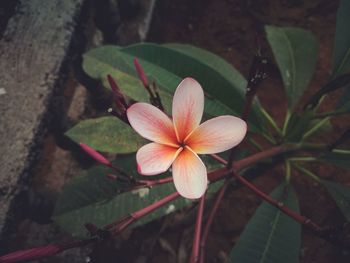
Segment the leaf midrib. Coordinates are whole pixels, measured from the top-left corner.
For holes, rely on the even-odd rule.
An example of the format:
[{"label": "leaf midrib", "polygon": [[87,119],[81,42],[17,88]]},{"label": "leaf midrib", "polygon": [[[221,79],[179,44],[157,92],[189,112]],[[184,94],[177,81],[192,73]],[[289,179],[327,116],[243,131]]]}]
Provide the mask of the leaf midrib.
[{"label": "leaf midrib", "polygon": [[272,228],[267,240],[266,245],[263,252],[260,260],[259,263],[264,263],[266,259],[267,253],[270,247],[271,247],[272,239],[277,228],[278,223],[281,215],[281,213],[278,209],[275,217],[275,219],[274,217]]},{"label": "leaf midrib", "polygon": [[[292,68],[292,79],[291,88],[294,94],[295,90],[295,86],[296,70],[295,56],[293,50],[291,42],[286,32],[282,29],[281,30],[283,36],[286,40],[288,48],[287,48],[289,55],[290,53]],[[294,104],[293,101],[292,104]]]}]

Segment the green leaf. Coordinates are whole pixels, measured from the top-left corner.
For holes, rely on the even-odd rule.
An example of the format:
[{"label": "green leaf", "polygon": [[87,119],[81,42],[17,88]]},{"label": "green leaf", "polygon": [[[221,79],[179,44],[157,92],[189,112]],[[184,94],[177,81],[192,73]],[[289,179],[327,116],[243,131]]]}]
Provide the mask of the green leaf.
[{"label": "green leaf", "polygon": [[[239,115],[243,110],[246,82],[243,76],[232,66],[216,55],[205,50],[188,45],[183,45],[174,43],[162,45],[158,45],[150,43],[140,43],[122,49],[122,51],[159,66],[171,72],[182,79],[189,76],[193,77],[201,83],[207,95],[207,99],[216,104],[216,100],[223,104],[214,116],[221,114],[228,114],[228,112],[223,112],[225,107],[231,109],[235,115]],[[255,103],[251,120],[253,124],[259,126],[258,119],[259,113],[259,107]],[[160,76],[154,75],[158,79]]]},{"label": "green leaf", "polygon": [[[205,113],[211,117],[226,114],[239,115],[243,108],[245,80],[235,69],[232,73],[229,80],[225,77],[229,74],[224,75],[210,63],[205,64],[194,55],[190,56],[185,52],[180,52],[174,48],[153,44],[147,44],[143,43],[121,48],[114,46],[105,46],[90,51],[84,55],[84,70],[91,76],[95,78],[103,78],[107,73],[116,70],[127,72],[136,76],[136,72],[132,73],[129,72],[133,67],[133,61],[134,57],[138,57],[142,66],[149,77],[156,80],[161,90],[171,95],[173,94],[177,86],[184,77],[190,76],[194,77],[202,84],[206,94],[205,107]],[[259,131],[260,123],[257,121],[258,109],[256,105],[253,112],[253,118],[250,126],[253,131]],[[207,57],[211,59],[215,57],[219,64],[223,61],[212,54]],[[227,63],[222,68],[228,72],[228,65]],[[210,53],[206,51],[202,51],[206,54]]]},{"label": "green leaf", "polygon": [[323,180],[322,179],[322,183],[326,188],[335,201],[337,205],[340,209],[341,211],[344,215],[348,222],[349,220],[350,222],[350,188],[346,186],[334,182]]},{"label": "green leaf", "polygon": [[340,3],[337,14],[336,22],[336,26],[335,41],[333,53],[333,63],[332,78],[341,75],[350,71],[350,34],[349,30],[350,18],[350,0],[341,0]]},{"label": "green leaf", "polygon": [[[230,257],[228,262],[237,263],[275,263],[280,262],[291,263],[295,263],[299,262],[299,253],[301,242],[301,226],[294,220],[266,202],[264,202],[257,210],[248,223],[235,246],[231,252]],[[298,202],[292,187],[281,184],[272,192],[271,196],[275,199],[279,200],[294,211],[299,212]]]},{"label": "green leaf", "polygon": [[265,29],[267,34],[267,38],[272,50],[283,80],[288,100],[289,109],[294,108],[303,94],[311,79],[315,70],[317,59],[317,50],[318,48],[316,39],[311,32],[299,28],[266,26]]},{"label": "green leaf", "polygon": [[350,152],[348,151],[342,151],[338,152],[334,151],[325,154],[320,157],[320,160],[324,161],[337,166],[341,167],[345,169],[350,170]]},{"label": "green leaf", "polygon": [[[93,198],[100,197],[97,192],[91,192],[86,194],[76,191],[70,193],[68,192],[63,192],[62,194],[71,197],[71,209],[60,210],[56,208],[53,218],[54,221],[58,224],[66,231],[77,237],[85,237],[87,233],[84,227],[85,223],[92,223],[99,227],[103,227],[111,223],[119,220],[131,213],[155,202],[174,192],[175,190],[172,183],[168,183],[161,185],[155,186],[151,189],[147,188],[143,188],[130,192],[125,192],[108,199],[91,200]],[[154,212],[138,221],[136,225],[141,225],[174,211],[190,203],[192,201],[182,198],[180,198],[158,209]],[[90,199],[90,204],[85,204],[85,199]],[[76,187],[70,187],[73,189]]]},{"label": "green leaf", "polygon": [[[240,90],[244,94],[247,83],[246,79],[230,64],[226,61],[220,57],[206,50],[186,44],[172,43],[167,44],[163,44],[162,46],[170,49],[185,55],[197,61],[203,65],[207,67],[216,71],[232,84],[236,89]],[[196,73],[193,69],[189,69],[185,70],[179,67],[178,72],[182,74],[183,77],[187,76],[189,70],[195,73]],[[208,76],[197,75],[196,78],[201,79],[206,78],[202,81],[206,83],[205,79],[208,79]]]},{"label": "green leaf", "polygon": [[[85,223],[92,223],[99,227],[102,227],[116,221],[133,212],[146,206],[151,204],[176,191],[172,183],[155,186],[150,189],[144,188],[130,192],[124,192],[129,189],[130,185],[116,181],[112,181],[105,176],[109,173],[118,175],[115,171],[110,168],[102,166],[97,166],[90,169],[82,176],[73,178],[64,188],[57,202],[53,216],[53,220],[66,231],[77,237],[81,238],[86,237],[87,233],[84,227]],[[135,223],[134,226],[142,225],[192,203],[192,201],[180,197]],[[120,155],[113,161],[113,165],[117,167],[133,178],[145,180],[145,177],[138,174],[135,154],[130,154],[126,155]],[[208,194],[213,194],[222,184],[221,180],[213,184],[208,187]],[[202,158],[206,164],[209,171],[219,166],[207,158]],[[147,180],[156,179],[160,177],[171,176],[170,171],[164,174],[156,177],[146,177]]]},{"label": "green leaf", "polygon": [[102,117],[100,118],[84,120],[65,133],[69,138],[78,143],[84,143],[99,151],[113,153],[129,153],[137,151],[146,141],[134,131],[131,127],[115,117]]}]

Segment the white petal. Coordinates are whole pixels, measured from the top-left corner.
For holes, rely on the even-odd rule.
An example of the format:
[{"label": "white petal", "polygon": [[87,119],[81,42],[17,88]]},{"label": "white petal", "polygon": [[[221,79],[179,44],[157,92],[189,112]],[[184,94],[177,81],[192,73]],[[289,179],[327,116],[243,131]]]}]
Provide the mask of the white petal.
[{"label": "white petal", "polygon": [[246,123],[242,119],[232,116],[221,116],[209,120],[201,124],[186,140],[186,144],[195,152],[199,154],[210,154],[225,151],[235,146],[241,142],[246,135],[247,127]]},{"label": "white petal", "polygon": [[134,129],[138,133],[143,137],[152,141],[173,146],[177,146],[177,141],[172,121],[167,115],[157,108],[152,105],[145,103],[136,103],[128,108],[127,112],[127,116],[130,124]]},{"label": "white petal", "polygon": [[191,78],[185,78],[178,86],[175,92],[173,100],[172,113],[173,120],[175,128],[177,133],[178,139],[181,143],[185,139],[187,135],[191,133],[194,129],[198,127],[202,117],[204,108],[204,94],[202,89],[199,83],[195,80]]},{"label": "white petal", "polygon": [[140,148],[136,154],[136,158],[138,166],[138,173],[145,175],[154,175],[162,173],[168,170],[171,165],[179,153],[181,152],[182,148],[177,148],[156,143],[149,143]]},{"label": "white petal", "polygon": [[173,173],[173,178],[175,186],[180,195],[186,198],[192,199],[196,199],[201,197],[205,193],[207,186],[207,171],[205,166],[199,157],[192,151],[186,147],[179,155],[174,162],[172,167]]}]

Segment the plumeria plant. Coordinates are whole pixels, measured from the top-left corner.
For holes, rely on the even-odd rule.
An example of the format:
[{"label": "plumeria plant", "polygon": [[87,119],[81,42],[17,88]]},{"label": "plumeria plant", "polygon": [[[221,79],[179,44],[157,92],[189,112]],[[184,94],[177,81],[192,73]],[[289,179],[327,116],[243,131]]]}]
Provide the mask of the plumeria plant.
[{"label": "plumeria plant", "polygon": [[[349,249],[349,244],[344,237],[345,222],[340,225],[320,225],[317,218],[307,218],[301,214],[294,186],[298,186],[292,177],[296,174],[308,177],[329,192],[347,221],[350,221],[350,188],[338,182],[326,180],[314,172],[309,164],[313,162],[336,165],[346,169],[350,169],[350,150],[345,147],[350,134],[349,123],[345,123],[341,133],[335,137],[328,136],[332,125],[332,120],[350,112],[350,34],[347,28],[350,21],[350,2],[343,0],[340,5],[338,13],[332,66],[329,80],[312,95],[301,101],[301,97],[308,86],[315,70],[317,59],[317,41],[311,32],[300,28],[265,26],[266,37],[275,58],[264,57],[259,50],[254,57],[247,80],[233,67],[222,59],[208,51],[185,44],[161,44],[141,43],[125,47],[103,46],[89,51],[84,55],[83,68],[90,77],[99,81],[107,88],[112,99],[106,116],[82,121],[65,134],[80,145],[82,150],[98,163],[83,175],[73,179],[66,185],[56,205],[53,220],[74,237],[74,241],[16,252],[0,257],[0,262],[17,262],[36,259],[55,254],[70,248],[91,244],[112,238],[128,227],[140,226],[180,209],[197,208],[194,225],[192,249],[187,261],[193,263],[206,262],[206,245],[212,223],[226,192],[245,186],[264,201],[255,212],[229,254],[228,262],[241,263],[252,262],[299,262],[301,242],[301,227],[343,249]],[[262,81],[268,82],[268,70],[274,61],[280,71],[287,99],[288,109],[283,125],[279,125],[255,97]],[[269,194],[254,186],[253,178],[270,175],[264,171],[283,163],[286,177],[280,179],[281,183]],[[342,95],[331,111],[323,111],[321,106],[330,93],[341,88]],[[116,158],[106,158],[103,153],[108,153]],[[326,131],[329,139],[324,141]]]}]

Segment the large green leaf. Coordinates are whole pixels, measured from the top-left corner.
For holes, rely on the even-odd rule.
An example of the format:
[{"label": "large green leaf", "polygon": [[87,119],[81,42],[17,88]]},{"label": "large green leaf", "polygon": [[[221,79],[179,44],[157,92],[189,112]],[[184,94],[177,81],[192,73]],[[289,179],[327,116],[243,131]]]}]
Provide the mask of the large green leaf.
[{"label": "large green leaf", "polygon": [[[234,114],[239,115],[243,110],[246,81],[242,75],[233,67],[225,61],[216,55],[205,50],[188,45],[174,44],[158,45],[150,43],[142,43],[129,46],[122,49],[122,51],[132,55],[134,57],[138,57],[153,64],[161,67],[171,72],[182,79],[189,76],[193,77],[199,81],[203,86],[203,88],[210,98],[218,100],[226,106],[233,110]],[[257,119],[259,108],[255,105],[252,116],[251,120],[253,124],[258,125]],[[154,77],[159,78],[159,75],[154,75]],[[223,112],[217,112],[221,114],[227,114]]]},{"label": "large green leaf", "polygon": [[[53,219],[57,223],[66,231],[77,237],[82,237],[86,236],[86,231],[84,225],[87,223],[92,223],[99,227],[101,227],[121,219],[129,214],[155,202],[172,193],[175,191],[174,187],[172,183],[166,183],[168,184],[159,185],[152,188],[143,188],[130,192],[126,192],[116,195],[112,198],[91,203],[81,206],[79,202],[96,194],[91,192],[87,195],[83,195],[79,193],[71,193],[72,197],[71,202],[77,205],[71,210],[56,210]],[[180,198],[160,208],[137,222],[137,225],[141,225],[173,211],[190,203],[189,199]],[[63,193],[64,195],[68,195],[70,193]]]},{"label": "large green leaf", "polygon": [[[117,181],[111,181],[106,175],[110,173],[118,175],[113,169],[102,166],[96,166],[87,171],[84,175],[72,179],[64,188],[57,202],[54,213],[53,220],[58,224],[66,231],[77,237],[84,237],[88,234],[84,226],[87,223],[92,223],[100,227],[102,227],[124,217],[132,212],[142,208],[176,191],[172,183],[155,186],[150,189],[144,188],[130,192],[126,192],[131,185]],[[151,180],[161,177],[170,176],[170,171],[157,177],[145,177],[138,174],[135,154],[128,155],[121,155],[112,163],[117,167],[130,176],[136,179]],[[191,203],[191,201],[180,197],[137,222],[134,226],[141,225],[181,208]],[[209,171],[217,167],[221,166],[207,158],[203,158]],[[209,197],[214,192],[222,185],[222,180],[211,185],[208,190]]]},{"label": "large green leaf", "polygon": [[84,143],[99,151],[113,153],[129,153],[137,151],[146,141],[135,132],[131,127],[115,117],[102,117],[98,118],[85,120],[80,122],[66,133],[68,137],[78,143]]},{"label": "large green leaf", "polygon": [[333,52],[333,64],[332,77],[334,78],[350,71],[350,34],[349,30],[350,18],[350,0],[341,0],[340,3],[337,14],[336,28],[335,41]]},{"label": "large green leaf", "polygon": [[287,95],[289,108],[292,109],[296,105],[303,94],[305,89],[308,85],[314,73],[317,59],[317,41],[311,32],[299,28],[266,26],[265,29],[267,34],[267,38],[272,50],[280,71],[284,84]]},{"label": "large green leaf", "polygon": [[[251,219],[248,223],[235,246],[231,252],[229,262],[236,263],[278,263],[282,262],[291,263],[295,263],[299,262],[299,253],[301,242],[301,226],[294,220],[266,202],[264,202],[256,211]],[[299,208],[297,199],[293,189],[289,186],[282,184],[273,191],[271,195],[274,198],[281,201],[287,206],[297,212],[299,212]]]},{"label": "large green leaf", "polygon": [[[187,56],[196,60],[209,68],[214,69],[227,80],[235,87],[243,93],[245,92],[245,88],[247,84],[246,80],[233,66],[223,59],[215,54],[203,49],[193,46],[187,44],[171,43],[166,44],[161,45],[173,50],[186,55]],[[185,77],[188,72],[180,68],[179,70]],[[209,77],[200,75],[195,77],[202,78],[208,78]],[[188,70],[193,71],[193,68]]]},{"label": "large green leaf", "polygon": [[333,182],[324,180],[322,180],[322,183],[326,188],[335,201],[337,205],[340,209],[348,221],[350,221],[350,187]]},{"label": "large green leaf", "polygon": [[[134,57],[138,57],[141,64],[150,78],[156,79],[161,89],[171,94],[173,94],[177,86],[184,77],[191,76],[196,78],[203,86],[206,93],[205,112],[210,116],[214,116],[228,114],[239,115],[242,110],[244,99],[244,93],[245,79],[236,71],[234,71],[228,81],[217,69],[212,66],[199,61],[195,56],[190,56],[183,52],[164,46],[152,44],[139,44],[121,48],[114,46],[105,46],[90,51],[84,55],[84,70],[91,76],[95,78],[104,78],[106,73],[112,74],[113,70],[125,71],[136,76],[136,72],[131,73]],[[259,124],[254,117],[255,113],[259,110],[256,106],[253,112],[253,120],[250,126],[253,131],[259,131]],[[227,70],[227,63],[222,67]],[[211,58],[216,56],[212,54]],[[237,75],[233,78],[232,75]]]}]

